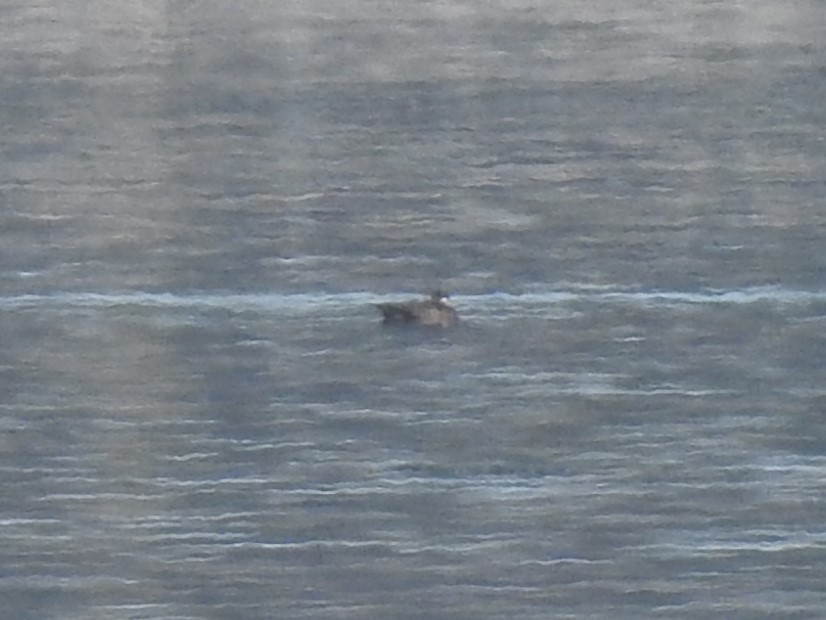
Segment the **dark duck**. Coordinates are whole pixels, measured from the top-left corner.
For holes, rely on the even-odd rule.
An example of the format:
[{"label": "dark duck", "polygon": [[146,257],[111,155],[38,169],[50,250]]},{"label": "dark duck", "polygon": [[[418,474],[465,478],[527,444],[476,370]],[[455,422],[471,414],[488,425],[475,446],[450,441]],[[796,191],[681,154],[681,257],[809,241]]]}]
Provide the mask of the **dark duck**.
[{"label": "dark duck", "polygon": [[440,290],[432,291],[429,299],[405,301],[407,302],[376,304],[377,308],[382,312],[384,324],[393,324],[400,325],[404,324],[446,328],[456,324],[458,320],[457,312],[448,301],[448,294]]}]

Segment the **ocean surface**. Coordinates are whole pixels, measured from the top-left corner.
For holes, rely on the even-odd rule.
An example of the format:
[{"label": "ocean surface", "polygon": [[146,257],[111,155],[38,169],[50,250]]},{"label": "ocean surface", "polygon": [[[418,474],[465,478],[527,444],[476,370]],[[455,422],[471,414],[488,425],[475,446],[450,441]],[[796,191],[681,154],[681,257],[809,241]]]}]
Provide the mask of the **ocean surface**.
[{"label": "ocean surface", "polygon": [[[9,0],[0,7],[0,614],[13,620],[366,620],[823,619],[826,601],[826,11],[820,0],[652,1],[431,0],[66,2]],[[462,320],[454,330],[385,328],[372,304],[424,295],[435,286],[449,290]]]}]

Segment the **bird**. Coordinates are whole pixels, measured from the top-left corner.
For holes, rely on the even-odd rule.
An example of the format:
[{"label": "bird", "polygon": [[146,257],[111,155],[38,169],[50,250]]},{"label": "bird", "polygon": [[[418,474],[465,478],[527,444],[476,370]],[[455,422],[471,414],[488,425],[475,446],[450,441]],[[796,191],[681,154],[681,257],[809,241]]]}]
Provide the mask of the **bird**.
[{"label": "bird", "polygon": [[420,300],[413,300],[404,302],[375,304],[382,314],[384,324],[404,324],[446,328],[455,325],[458,321],[457,312],[449,302],[449,295],[441,290],[434,290],[428,299]]}]

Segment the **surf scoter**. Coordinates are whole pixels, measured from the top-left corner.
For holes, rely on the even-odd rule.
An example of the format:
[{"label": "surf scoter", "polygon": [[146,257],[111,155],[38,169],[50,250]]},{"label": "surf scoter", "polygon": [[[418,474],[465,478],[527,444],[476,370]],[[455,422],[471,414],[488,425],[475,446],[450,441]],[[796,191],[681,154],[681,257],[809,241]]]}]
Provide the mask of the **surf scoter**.
[{"label": "surf scoter", "polygon": [[449,295],[441,290],[435,290],[431,294],[429,299],[421,300],[413,300],[405,302],[375,304],[383,316],[383,323],[388,324],[407,324],[438,327],[450,327],[458,322],[458,314],[448,300]]}]

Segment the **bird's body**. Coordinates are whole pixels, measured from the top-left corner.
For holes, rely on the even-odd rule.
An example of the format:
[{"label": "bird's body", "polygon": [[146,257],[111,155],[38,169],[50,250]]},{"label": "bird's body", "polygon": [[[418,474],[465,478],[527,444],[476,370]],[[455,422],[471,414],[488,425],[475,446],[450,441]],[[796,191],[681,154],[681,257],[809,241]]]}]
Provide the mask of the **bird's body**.
[{"label": "bird's body", "polygon": [[404,302],[375,304],[382,313],[385,324],[406,324],[437,327],[450,327],[458,322],[458,316],[455,309],[449,304],[447,295],[441,291],[434,291],[428,300],[415,300]]}]

